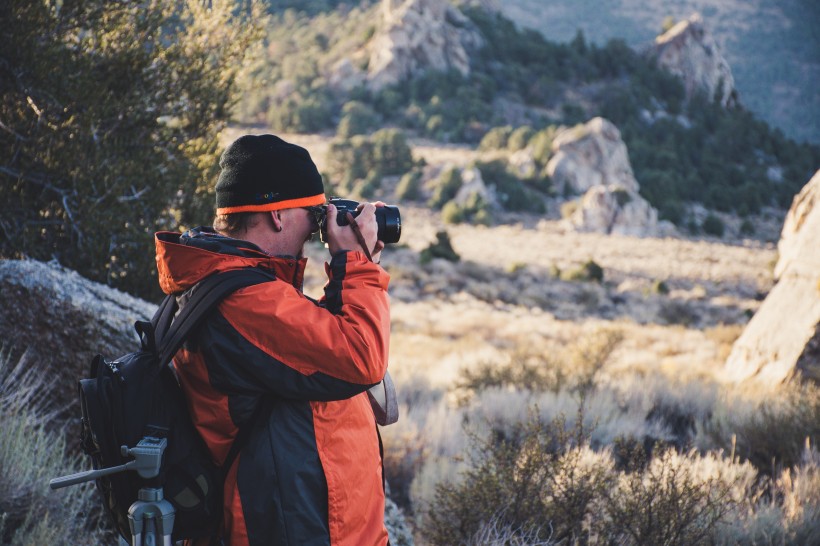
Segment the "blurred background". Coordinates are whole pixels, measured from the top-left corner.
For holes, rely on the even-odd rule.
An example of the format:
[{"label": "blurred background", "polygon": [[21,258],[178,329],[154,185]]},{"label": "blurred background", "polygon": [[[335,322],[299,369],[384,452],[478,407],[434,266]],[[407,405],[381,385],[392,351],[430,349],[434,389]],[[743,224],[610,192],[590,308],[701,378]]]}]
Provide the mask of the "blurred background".
[{"label": "blurred background", "polygon": [[[382,431],[389,498],[387,520],[393,544],[820,544],[820,459],[816,447],[820,418],[820,205],[820,4],[807,0],[550,1],[290,0],[133,1],[9,0],[0,7],[0,280],[2,349],[0,356],[0,544],[107,543],[111,536],[92,489],[47,493],[45,481],[87,464],[78,457],[75,383],[97,351],[111,356],[134,349],[133,320],[150,316],[159,298],[152,233],[211,224],[219,153],[241,134],[273,132],[308,149],[323,175],[328,195],[397,204],[403,216],[402,240],[384,251],[382,264],[391,276],[392,334],[390,370],[399,390],[402,418]],[[326,249],[310,242],[306,294],[321,297]]]}]

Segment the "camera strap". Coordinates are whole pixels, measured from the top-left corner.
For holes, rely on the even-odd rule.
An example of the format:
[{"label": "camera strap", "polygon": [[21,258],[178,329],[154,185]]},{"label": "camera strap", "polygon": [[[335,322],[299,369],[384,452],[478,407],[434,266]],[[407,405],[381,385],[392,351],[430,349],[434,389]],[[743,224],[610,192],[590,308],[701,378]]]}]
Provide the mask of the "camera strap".
[{"label": "camera strap", "polygon": [[347,221],[354,232],[360,245],[364,251],[369,261],[373,261],[371,254],[367,246],[366,242],[354,217],[348,210],[346,214]]}]

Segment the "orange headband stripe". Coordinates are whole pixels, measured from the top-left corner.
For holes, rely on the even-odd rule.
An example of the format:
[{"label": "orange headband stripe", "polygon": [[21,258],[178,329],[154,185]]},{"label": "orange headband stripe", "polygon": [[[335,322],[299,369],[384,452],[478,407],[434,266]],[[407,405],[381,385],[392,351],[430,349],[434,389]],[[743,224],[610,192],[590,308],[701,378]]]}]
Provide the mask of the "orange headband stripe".
[{"label": "orange headband stripe", "polygon": [[250,205],[244,205],[232,207],[217,208],[216,214],[221,215],[245,212],[263,212],[302,207],[321,205],[325,203],[325,194],[318,194],[318,195],[262,204]]}]

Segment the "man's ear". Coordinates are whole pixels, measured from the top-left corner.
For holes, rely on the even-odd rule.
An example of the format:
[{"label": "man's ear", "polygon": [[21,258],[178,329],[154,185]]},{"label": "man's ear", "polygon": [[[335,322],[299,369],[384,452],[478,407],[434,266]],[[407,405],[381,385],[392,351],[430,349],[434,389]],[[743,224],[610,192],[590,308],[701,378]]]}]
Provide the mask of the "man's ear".
[{"label": "man's ear", "polygon": [[283,228],[283,224],[281,216],[280,211],[271,211],[270,213],[271,219],[273,223],[274,231],[281,232]]}]

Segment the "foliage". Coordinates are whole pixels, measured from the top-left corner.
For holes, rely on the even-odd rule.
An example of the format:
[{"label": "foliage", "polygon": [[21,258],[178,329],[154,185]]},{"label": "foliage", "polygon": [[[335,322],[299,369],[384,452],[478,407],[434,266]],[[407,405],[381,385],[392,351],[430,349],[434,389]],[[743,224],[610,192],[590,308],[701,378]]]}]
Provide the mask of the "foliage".
[{"label": "foliage", "polygon": [[428,203],[429,206],[435,209],[440,209],[449,201],[454,198],[462,184],[461,171],[454,167],[443,171],[434,182],[433,189],[433,193]]},{"label": "foliage", "polygon": [[441,258],[452,262],[456,262],[460,260],[460,256],[455,251],[452,246],[448,233],[444,230],[439,230],[436,234],[436,241],[432,243],[420,253],[420,262],[423,264],[428,263],[435,258]]},{"label": "foliage", "polygon": [[604,270],[598,263],[591,259],[582,264],[577,268],[567,272],[562,276],[565,280],[602,283],[604,279]]},{"label": "foliage", "polygon": [[379,124],[379,118],[376,113],[370,106],[359,101],[349,101],[342,107],[342,116],[337,129],[337,136],[342,137],[350,137],[355,135],[366,134]]},{"label": "foliage", "polygon": [[468,223],[476,225],[491,225],[491,215],[488,203],[477,193],[471,193],[463,203],[458,204],[454,201],[448,201],[442,209],[442,219],[447,223],[455,224],[460,223]]},{"label": "foliage", "polygon": [[0,544],[24,545],[81,543],[86,544],[98,544],[104,542],[102,534],[97,528],[100,523],[88,514],[99,514],[102,510],[94,510],[98,498],[91,485],[76,486],[56,492],[50,491],[46,485],[49,479],[81,470],[77,461],[65,456],[65,433],[47,428],[51,415],[46,408],[46,397],[42,395],[50,388],[43,377],[37,373],[25,356],[13,367],[7,351],[0,355],[0,420],[3,424],[3,432],[0,436]]},{"label": "foliage", "polygon": [[506,148],[511,134],[512,134],[513,130],[512,126],[506,125],[507,126],[495,127],[488,131],[481,140],[479,144],[479,150],[496,150]]},{"label": "foliage", "polygon": [[422,198],[421,186],[422,172],[418,169],[413,169],[402,176],[396,187],[396,198],[400,201],[416,201]]},{"label": "foliage", "polygon": [[725,230],[725,226],[723,221],[715,215],[710,213],[705,218],[702,224],[702,229],[704,233],[718,237],[722,237]]},{"label": "foliage", "polygon": [[89,277],[146,297],[156,292],[152,234],[156,229],[174,229],[203,221],[212,214],[212,186],[218,150],[217,136],[229,116],[235,79],[247,45],[258,36],[253,22],[259,15],[259,5],[224,0],[203,5],[160,0],[145,3],[93,1],[37,2],[13,0],[0,7],[0,98],[0,149],[0,200],[2,207],[0,254],[5,257],[53,258]]},{"label": "foliage", "polygon": [[702,442],[722,448],[751,463],[762,473],[771,475],[778,468],[794,467],[800,460],[806,443],[817,446],[820,439],[820,388],[810,384],[794,384],[785,386],[757,403],[750,403],[738,398],[729,398],[718,405],[710,419],[702,427]]},{"label": "foliage", "polygon": [[364,198],[373,197],[373,192],[380,184],[382,176],[402,175],[410,171],[414,165],[411,150],[403,133],[395,129],[382,129],[369,137],[355,136],[349,139],[338,138],[332,141],[327,152],[327,168],[332,180],[330,184],[336,192],[355,195]]},{"label": "foliage", "polygon": [[505,161],[497,160],[488,162],[477,162],[475,166],[481,171],[483,181],[488,186],[494,186],[500,203],[507,211],[524,211],[540,213],[545,210],[542,194],[526,186],[524,182],[510,172]]}]

